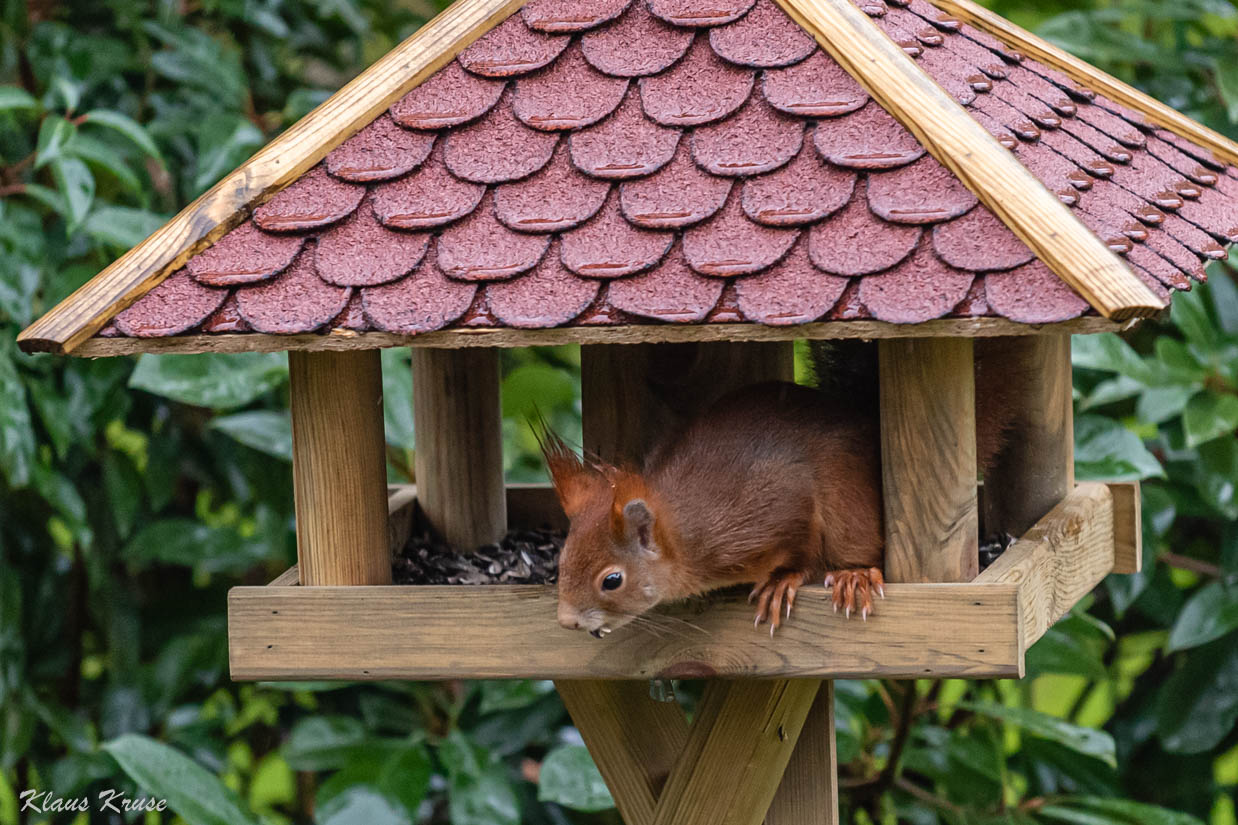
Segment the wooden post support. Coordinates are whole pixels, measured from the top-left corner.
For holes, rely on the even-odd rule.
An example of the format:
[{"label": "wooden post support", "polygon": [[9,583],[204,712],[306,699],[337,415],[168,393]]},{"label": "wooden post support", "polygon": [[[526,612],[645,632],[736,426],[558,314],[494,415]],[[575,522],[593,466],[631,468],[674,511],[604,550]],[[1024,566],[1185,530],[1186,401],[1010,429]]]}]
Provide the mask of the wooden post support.
[{"label": "wooden post support", "polygon": [[986,402],[1007,407],[1014,415],[996,462],[984,473],[983,522],[986,535],[1005,533],[1020,537],[1074,489],[1073,420],[1070,338],[1066,334],[985,339],[977,341],[978,388],[977,403],[982,415]]},{"label": "wooden post support", "polygon": [[388,549],[385,444],[382,399],[381,365],[378,350],[329,353],[289,352],[290,398],[293,439],[293,469],[299,578],[303,585],[374,585],[391,583],[391,563]]},{"label": "wooden post support", "polygon": [[885,572],[888,580],[899,582],[970,582],[978,572],[978,527],[975,432],[975,396],[972,340],[968,339],[910,339],[879,342],[880,410],[886,550]]},{"label": "wooden post support", "polygon": [[652,825],[659,795],[688,738],[688,724],[678,702],[661,702],[651,699],[647,682],[622,680],[560,681],[555,684],[569,712],[614,797],[618,809],[626,825]]},{"label": "wooden post support", "polygon": [[708,683],[682,755],[672,771],[658,805],[654,825],[760,825],[774,797],[821,683],[816,680],[718,680]]},{"label": "wooden post support", "polygon": [[495,349],[444,350],[415,348],[412,352],[415,447],[415,471],[419,503],[428,523],[455,549],[465,552],[502,539],[507,529],[506,501],[503,480],[499,351]]},{"label": "wooden post support", "polygon": [[821,681],[820,689],[806,719],[798,741],[765,819],[765,825],[840,825],[839,816],[833,680]]}]

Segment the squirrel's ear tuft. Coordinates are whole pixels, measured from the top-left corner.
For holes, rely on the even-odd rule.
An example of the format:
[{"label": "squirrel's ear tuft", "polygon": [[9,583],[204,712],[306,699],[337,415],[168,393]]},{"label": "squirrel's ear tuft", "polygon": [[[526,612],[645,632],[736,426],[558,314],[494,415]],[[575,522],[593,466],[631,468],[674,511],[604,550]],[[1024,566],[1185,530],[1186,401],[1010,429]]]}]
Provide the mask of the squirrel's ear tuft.
[{"label": "squirrel's ear tuft", "polygon": [[559,435],[549,428],[545,421],[539,417],[539,426],[533,428],[562,508],[570,520],[583,508],[591,495],[595,495],[603,489],[604,479],[597,469],[586,464],[567,444]]}]

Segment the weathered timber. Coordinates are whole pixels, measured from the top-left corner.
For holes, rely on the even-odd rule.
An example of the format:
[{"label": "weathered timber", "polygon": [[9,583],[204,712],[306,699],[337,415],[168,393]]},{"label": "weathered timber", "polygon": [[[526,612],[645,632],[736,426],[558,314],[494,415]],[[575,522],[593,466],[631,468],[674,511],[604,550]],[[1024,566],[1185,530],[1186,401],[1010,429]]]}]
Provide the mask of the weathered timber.
[{"label": "weathered timber", "polygon": [[1142,568],[1142,527],[1140,482],[1106,482],[1113,499],[1113,513],[1115,552],[1114,572],[1124,574],[1138,573]]},{"label": "weathered timber", "polygon": [[1093,315],[1053,324],[1029,325],[993,317],[939,319],[918,324],[896,324],[872,320],[834,321],[782,327],[770,327],[757,324],[645,325],[622,325],[610,327],[564,327],[534,330],[461,328],[441,330],[413,336],[335,329],[325,333],[278,335],[252,333],[183,335],[161,338],[91,338],[81,343],[71,354],[86,357],[105,357],[146,353],[263,352],[293,350],[324,351],[387,348],[399,346],[441,348],[552,346],[572,344],[680,343],[698,341],[771,341],[898,338],[903,337],[980,337],[1010,335],[1079,334],[1126,331],[1134,322],[1119,323]]},{"label": "weathered timber", "polygon": [[816,680],[714,680],[706,686],[684,749],[669,777],[655,813],[654,825],[759,825],[766,814],[820,687]]},{"label": "weathered timber", "polygon": [[648,682],[618,680],[561,681],[556,687],[608,786],[612,790],[616,805],[626,825],[652,825],[659,795],[688,738],[688,724],[679,703],[654,701],[650,696]]},{"label": "weathered timber", "polygon": [[[978,527],[975,436],[975,398],[972,342],[967,339],[913,339],[878,342],[883,491],[886,544],[885,574],[891,582],[969,582],[978,572]],[[877,611],[885,611],[888,598]]]},{"label": "weathered timber", "polygon": [[766,816],[765,825],[839,825],[837,761],[834,710],[834,682],[825,679],[821,686],[800,734],[799,739]]},{"label": "weathered timber", "polygon": [[946,584],[894,584],[867,623],[834,614],[826,590],[818,586],[802,588],[792,617],[771,640],[767,632],[754,630],[746,592],[725,594],[656,611],[674,618],[652,632],[629,626],[600,639],[558,627],[554,586],[236,587],[229,594],[229,637],[234,680],[511,678],[600,679],[700,678],[709,676],[851,678],[998,678],[1018,675],[1022,655],[1017,636],[1018,610],[1014,585]]},{"label": "weathered timber", "polygon": [[377,585],[391,583],[386,493],[386,472],[381,369],[378,352],[289,353],[289,379],[293,445],[293,472],[298,560],[301,582],[311,585]]},{"label": "weathered timber", "polygon": [[1018,587],[1021,610],[1021,636],[1024,649],[1036,641],[1114,568],[1115,556],[1113,495],[1104,483],[1082,483],[1001,556],[975,580],[975,585],[1012,584]]}]

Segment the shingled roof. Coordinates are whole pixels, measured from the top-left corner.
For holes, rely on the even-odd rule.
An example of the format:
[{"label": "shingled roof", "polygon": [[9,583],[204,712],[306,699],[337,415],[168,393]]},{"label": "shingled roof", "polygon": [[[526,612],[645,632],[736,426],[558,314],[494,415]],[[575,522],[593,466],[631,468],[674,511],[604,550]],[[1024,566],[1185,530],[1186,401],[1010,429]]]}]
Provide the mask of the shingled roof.
[{"label": "shingled roof", "polygon": [[[791,325],[862,318],[907,325],[945,317],[995,316],[1026,324],[1058,323],[1093,311],[773,0],[532,0],[489,31],[231,230],[113,318],[100,336],[154,338],[192,334],[369,332],[415,335],[451,326],[522,328],[658,323]],[[1163,299],[1204,277],[1204,264],[1238,240],[1238,171],[1198,145],[920,0],[860,0],[859,7]]]}]

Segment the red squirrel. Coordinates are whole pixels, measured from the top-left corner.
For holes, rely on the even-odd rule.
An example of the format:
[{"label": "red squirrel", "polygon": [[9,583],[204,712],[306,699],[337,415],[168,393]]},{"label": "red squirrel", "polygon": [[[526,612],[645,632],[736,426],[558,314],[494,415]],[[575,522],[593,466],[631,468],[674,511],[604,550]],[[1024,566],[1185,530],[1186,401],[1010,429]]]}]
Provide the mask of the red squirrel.
[{"label": "red squirrel", "polygon": [[[884,596],[882,570],[884,559],[878,419],[872,403],[784,382],[751,385],[724,397],[680,431],[651,450],[640,469],[615,466],[592,458],[583,460],[554,433],[543,429],[541,446],[555,489],[571,524],[559,562],[559,624],[600,638],[660,604],[743,583],[754,583],[750,601],[756,601],[755,626],[768,621],[771,635],[789,615],[799,588],[812,581],[831,586],[834,608],[867,619],[875,596]],[[997,454],[1006,417],[999,402],[980,405],[977,422],[977,450],[982,468]]]}]

